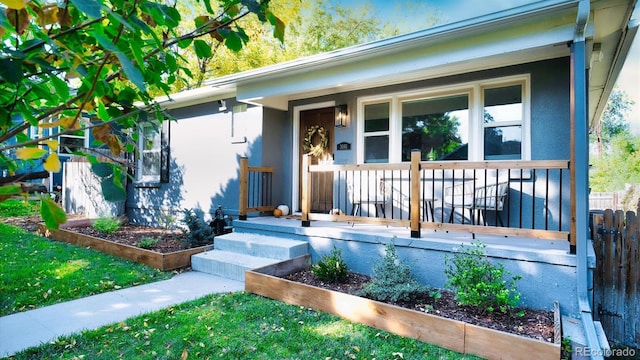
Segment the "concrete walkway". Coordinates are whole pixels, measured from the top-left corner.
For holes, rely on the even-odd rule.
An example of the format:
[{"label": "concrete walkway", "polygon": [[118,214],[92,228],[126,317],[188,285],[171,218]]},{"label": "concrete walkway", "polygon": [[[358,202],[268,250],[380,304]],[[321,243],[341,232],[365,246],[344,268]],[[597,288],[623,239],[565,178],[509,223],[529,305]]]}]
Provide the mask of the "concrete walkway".
[{"label": "concrete walkway", "polygon": [[33,310],[0,317],[0,357],[9,356],[27,348],[50,342],[60,336],[76,333],[86,329],[93,329],[139,315],[198,298],[211,293],[232,292],[244,290],[243,282],[199,272],[190,271],[176,275],[171,279],[101,294]]}]

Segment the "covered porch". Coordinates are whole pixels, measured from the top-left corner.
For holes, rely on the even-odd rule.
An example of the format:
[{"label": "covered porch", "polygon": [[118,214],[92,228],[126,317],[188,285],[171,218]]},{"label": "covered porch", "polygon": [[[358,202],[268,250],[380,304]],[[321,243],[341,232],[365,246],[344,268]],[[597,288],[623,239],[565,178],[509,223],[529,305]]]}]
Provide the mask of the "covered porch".
[{"label": "covered porch", "polygon": [[[459,162],[445,161],[421,161],[420,152],[413,152],[410,163],[339,165],[328,162],[318,162],[309,155],[303,157],[299,209],[293,209],[298,227],[322,228],[325,232],[331,229],[358,229],[356,233],[377,232],[384,228],[384,233],[401,238],[440,240],[479,239],[502,242],[519,249],[526,248],[530,244],[537,244],[532,248],[561,250],[567,253],[575,253],[575,238],[572,234],[571,174],[568,160]],[[273,182],[270,178],[276,169],[268,167],[249,167],[247,158],[242,158],[240,166],[240,220],[247,219],[250,213],[269,214],[279,205],[272,202]],[[289,220],[288,225],[296,223]]]}]

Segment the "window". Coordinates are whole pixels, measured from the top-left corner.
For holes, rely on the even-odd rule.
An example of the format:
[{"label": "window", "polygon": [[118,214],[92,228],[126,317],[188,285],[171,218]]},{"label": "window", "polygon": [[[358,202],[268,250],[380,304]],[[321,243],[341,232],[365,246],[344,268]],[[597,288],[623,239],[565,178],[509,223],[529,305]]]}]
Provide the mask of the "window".
[{"label": "window", "polygon": [[469,95],[463,94],[430,99],[414,100],[402,102],[402,161],[410,161],[412,151],[416,149],[421,151],[422,160],[468,160],[468,145]]},{"label": "window", "polygon": [[484,89],[483,93],[484,103],[483,125],[484,127],[484,157],[486,160],[509,159],[521,159],[523,106],[522,99],[522,85],[515,85],[502,87]]},{"label": "window", "polygon": [[70,155],[77,151],[82,151],[88,147],[86,137],[86,130],[79,130],[69,134],[59,135],[59,146],[58,153]]},{"label": "window", "polygon": [[139,156],[137,164],[136,179],[139,183],[165,183],[169,181],[169,143],[168,139],[169,129],[169,121],[163,121],[162,125],[150,122],[142,124],[139,129],[138,148],[138,152]]},{"label": "window", "polygon": [[140,158],[138,164],[138,180],[144,182],[160,182],[161,148],[161,135],[159,129],[158,129],[150,124],[141,125],[139,140],[139,154]]},{"label": "window", "polygon": [[362,145],[358,147],[358,162],[370,163],[410,161],[412,151],[419,150],[423,161],[433,160],[444,161],[474,161],[508,159],[526,159],[530,157],[528,136],[528,74],[446,87],[399,93],[359,99],[358,130]]},{"label": "window", "polygon": [[389,103],[367,104],[364,110],[364,133],[365,155],[364,163],[385,163],[389,162],[389,112]]}]

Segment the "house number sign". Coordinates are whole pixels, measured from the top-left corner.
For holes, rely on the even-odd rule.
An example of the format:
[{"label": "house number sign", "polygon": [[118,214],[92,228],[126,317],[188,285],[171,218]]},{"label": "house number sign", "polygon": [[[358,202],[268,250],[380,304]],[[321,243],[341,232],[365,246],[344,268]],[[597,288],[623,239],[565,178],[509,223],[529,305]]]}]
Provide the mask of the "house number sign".
[{"label": "house number sign", "polygon": [[344,142],[340,142],[342,143],[337,144],[337,149],[338,151],[345,150],[350,150],[351,148],[351,143]]}]

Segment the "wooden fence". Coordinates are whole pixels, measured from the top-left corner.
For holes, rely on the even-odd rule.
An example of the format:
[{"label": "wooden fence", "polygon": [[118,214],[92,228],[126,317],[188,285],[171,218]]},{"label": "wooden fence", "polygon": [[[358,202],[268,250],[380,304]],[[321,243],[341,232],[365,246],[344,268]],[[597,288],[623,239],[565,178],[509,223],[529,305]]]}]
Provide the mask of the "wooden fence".
[{"label": "wooden fence", "polygon": [[105,200],[101,188],[100,178],[93,173],[89,162],[78,160],[78,161],[66,161],[63,166],[62,203],[67,214],[80,214],[90,218],[119,216],[124,214],[125,210],[125,202],[110,202]]},{"label": "wooden fence", "polygon": [[640,349],[640,231],[639,220],[636,214],[640,212],[640,206],[637,213],[630,211],[625,213],[621,211],[606,210],[602,213],[593,215],[593,223],[592,234],[597,262],[594,277],[594,309],[596,313],[595,319],[601,322],[609,341],[614,344],[629,346]]},{"label": "wooden fence", "polygon": [[623,205],[621,200],[623,196],[624,192],[622,191],[618,191],[614,192],[593,192],[589,194],[589,209],[596,209],[601,210],[608,209],[619,210],[623,209]]}]

